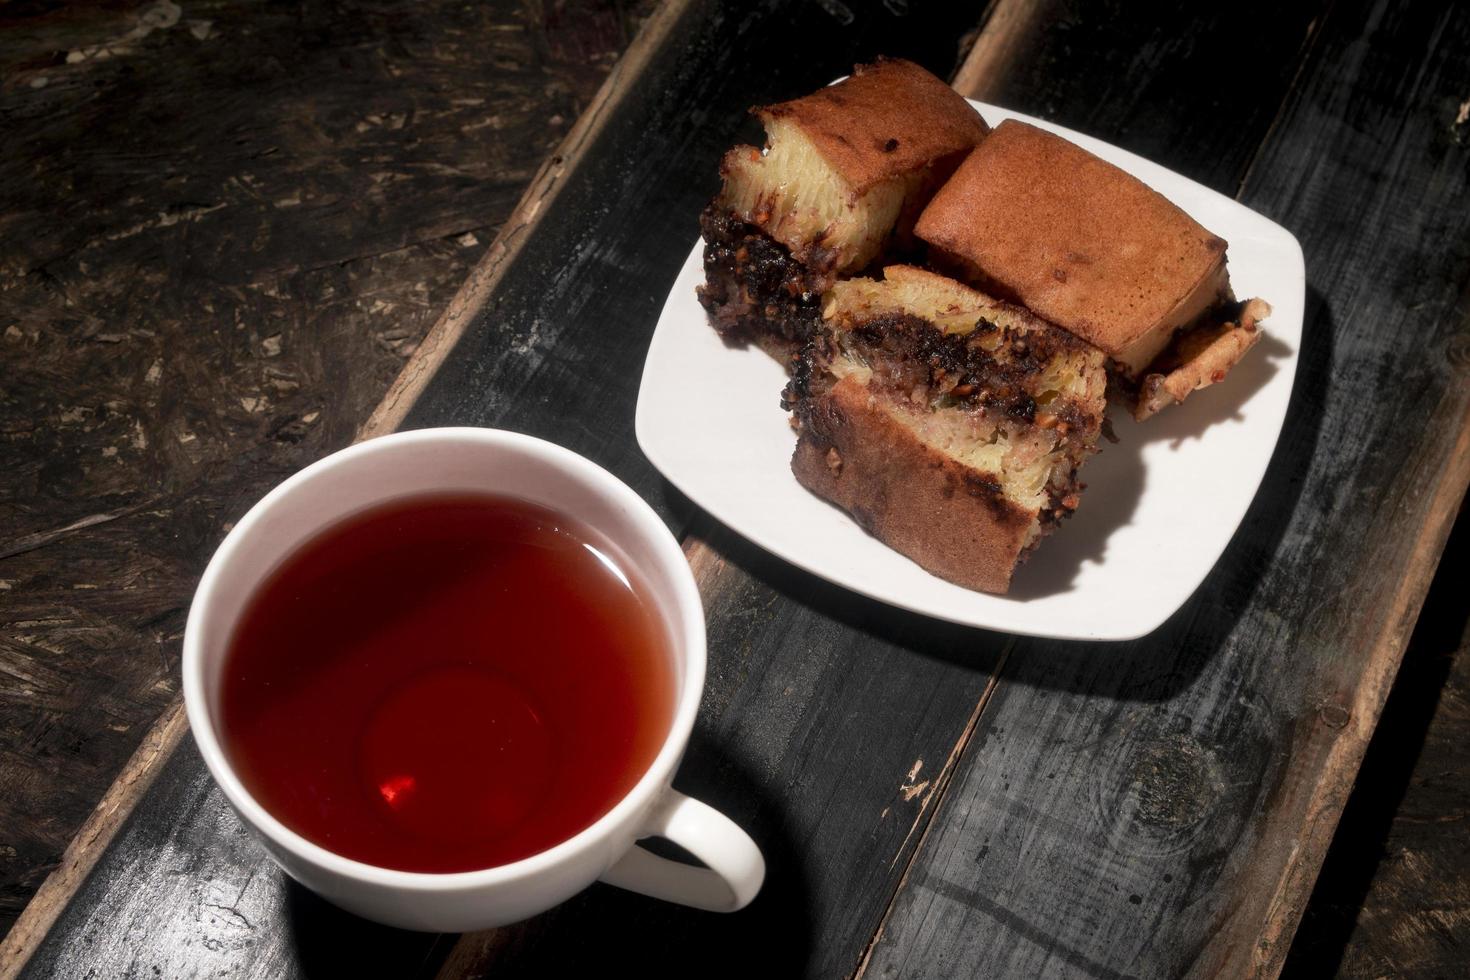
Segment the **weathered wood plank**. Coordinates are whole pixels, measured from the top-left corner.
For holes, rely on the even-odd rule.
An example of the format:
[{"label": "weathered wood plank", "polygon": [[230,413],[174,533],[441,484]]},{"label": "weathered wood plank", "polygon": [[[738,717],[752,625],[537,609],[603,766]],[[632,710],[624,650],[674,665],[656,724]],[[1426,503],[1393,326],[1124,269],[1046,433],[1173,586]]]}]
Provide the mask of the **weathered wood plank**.
[{"label": "weathered wood plank", "polygon": [[1470,850],[1466,849],[1465,826],[1470,814],[1470,609],[1464,601],[1465,582],[1470,580],[1470,510],[1463,506],[1403,661],[1281,975],[1296,980],[1334,975],[1345,980],[1369,980],[1380,977],[1423,978],[1456,976],[1464,971],[1470,944]]},{"label": "weathered wood plank", "polygon": [[485,255],[479,261],[358,433],[359,439],[373,438],[396,430],[492,296],[540,218],[587,159],[589,146],[597,140],[609,120],[614,118],[631,86],[623,80],[637,78],[660,49],[660,41],[679,25],[687,7],[687,2],[666,2],[649,18],[639,39],[612,68],[610,77],[601,84],[597,93],[553,153],[542,164]]},{"label": "weathered wood plank", "polygon": [[1463,302],[1470,279],[1470,149],[1458,137],[1457,108],[1470,86],[1470,14],[1434,4],[1334,6],[1297,92],[1252,169],[1241,199],[1298,232],[1308,259],[1308,322],[1296,397],[1273,466],[1239,535],[1199,594],[1156,635],[1122,647],[1063,649],[1032,643],[1019,645],[876,945],[865,976],[940,976],[956,961],[983,975],[1275,975],[1283,959],[1470,475],[1470,392]]},{"label": "weathered wood plank", "polygon": [[[662,936],[671,963],[700,949],[738,947],[734,925],[690,917],[687,912],[611,898],[596,891],[521,928],[466,938],[445,967],[444,976],[590,969],[599,950],[630,935]],[[908,847],[923,828],[931,795],[943,785],[949,765],[933,769],[932,754],[915,758],[932,767],[906,779],[911,788],[923,780],[925,800],[885,874],[874,877],[866,867],[821,875],[821,870],[841,866],[843,843],[855,833],[855,822],[867,827],[862,806],[832,807],[832,797],[820,797],[829,810],[816,815],[802,813],[803,792],[786,804],[799,816],[812,852],[802,858],[817,886],[806,905],[821,927],[816,951],[799,943],[809,975],[826,976],[850,972],[876,923],[881,899],[890,891]],[[770,661],[788,660],[794,648],[807,658],[819,657],[824,646],[848,649],[850,657],[869,652],[873,638],[827,628],[816,635],[823,643],[793,644],[789,638],[797,623],[834,615],[827,602],[836,602],[837,617],[855,625],[895,616],[890,610],[869,619],[850,595],[813,584],[797,594],[808,609],[800,618],[774,618],[761,632],[757,649],[770,649]],[[848,696],[842,703],[871,729],[890,733],[849,742],[844,732],[823,739],[830,756],[819,765],[853,771],[893,741],[885,703]],[[751,606],[764,607],[774,596],[702,577],[701,586],[710,612],[712,637],[721,638],[729,628],[728,617],[749,617]],[[984,660],[996,663],[1004,654],[983,641],[984,634],[969,634],[975,647],[945,636],[943,628],[919,625],[908,648],[966,663],[966,653],[991,650]],[[1197,143],[1190,161],[1233,186],[1249,164],[1251,153],[1224,153],[1240,135],[1219,133],[1215,143]],[[695,525],[688,540],[697,566],[714,567],[728,548],[743,546],[727,531]],[[948,762],[965,741],[972,721],[990,687],[976,688],[971,675],[957,671],[955,681],[974,701],[967,706],[965,725],[948,729],[957,737],[937,754]],[[765,928],[767,910],[778,902],[786,921],[799,904],[788,901],[793,884],[776,877],[751,912]],[[889,698],[900,701],[912,688],[911,661],[898,661],[886,673],[884,689]],[[1284,52],[1298,52],[1309,15],[1303,11],[1298,22],[1279,20],[1282,32],[1272,38]],[[764,947],[749,953],[732,953],[728,971],[735,976],[772,961]],[[746,575],[791,577],[790,570],[766,556],[755,554]],[[725,807],[742,807],[741,787],[712,782],[707,791]],[[1144,39],[1179,27],[1174,22],[1148,23],[1140,17],[1132,26]],[[1294,66],[1286,56],[1275,80],[1277,98],[1284,94]],[[745,713],[747,726],[754,727],[770,716],[768,708],[752,704]],[[1211,33],[1224,51],[1241,39],[1211,24]],[[464,385],[438,378],[428,394],[463,392]],[[827,710],[832,691],[802,707],[809,712]],[[760,840],[770,817],[756,812],[750,823]],[[1089,89],[1081,72],[1074,80],[1073,98],[1083,97]],[[718,638],[711,659],[717,665],[730,653]],[[701,773],[700,756],[693,752],[685,773]],[[737,731],[724,736],[738,745],[755,736]],[[1254,122],[1263,135],[1271,116],[1265,113]],[[844,802],[873,799],[852,791],[843,797]],[[565,929],[578,938],[576,942],[555,941]],[[880,794],[870,805],[886,807],[887,799]],[[1131,54],[1136,48],[1126,44],[1118,50]],[[835,908],[846,913],[832,922]],[[1272,42],[1256,35],[1268,49]],[[1099,52],[1100,57],[1127,57]],[[827,855],[835,849],[837,864]]]},{"label": "weathered wood plank", "polygon": [[578,975],[590,971],[609,948],[646,948],[644,964],[660,974],[702,956],[701,973],[735,977],[772,969],[780,975],[841,976],[851,971],[943,787],[945,776],[1012,640],[901,614],[874,616],[868,602],[768,557],[723,528],[702,524],[698,537],[711,631],[711,674],[694,741],[675,785],[722,808],[749,829],[767,856],[769,875],[761,896],[741,915],[716,917],[599,887],[521,926],[464,937],[440,977]]},{"label": "weathered wood plank", "polygon": [[[895,751],[892,729],[907,733],[915,720],[902,710],[864,715],[859,709],[889,701],[903,709],[903,692],[918,693],[931,662],[949,673],[940,693],[953,694],[951,681],[960,680],[958,706],[943,711],[949,750],[964,744],[966,731],[988,688],[984,670],[974,671],[970,644],[981,642],[982,668],[992,666],[999,653],[982,633],[955,637],[952,629],[921,622],[895,624],[886,616],[873,621],[867,607],[774,563],[718,530],[709,532],[716,548],[696,551],[696,560],[711,563],[702,578],[725,576],[710,597],[712,623],[730,621],[723,634],[738,645],[714,650],[715,664],[729,666],[735,687],[725,687],[723,677],[712,677],[712,703],[706,705],[707,724],[719,737],[695,746],[685,778],[719,775],[706,787],[690,783],[690,788],[716,799],[774,838],[772,854],[783,855],[788,837],[803,846],[791,856],[791,862],[816,874],[772,878],[771,899],[747,913],[783,930],[778,935],[796,940],[810,972],[819,974],[851,968],[858,949],[848,949],[846,962],[841,961],[842,939],[870,932],[882,903],[869,900],[887,896],[869,880],[858,881],[864,906],[855,909],[812,895],[809,905],[793,899],[814,886],[832,889],[830,869],[854,862],[853,842],[846,836],[862,817],[862,810],[843,811],[843,803],[884,799],[877,790],[902,797],[919,784],[901,771],[897,794],[881,780],[887,765],[872,765],[872,747],[906,758],[909,753]],[[502,932],[456,953],[454,968],[481,969],[494,965],[496,972],[533,971],[545,966],[547,956],[563,967],[605,958],[608,945],[557,943],[558,917],[565,916],[578,937],[585,937],[607,913],[626,928],[607,930],[607,941],[628,939],[630,927],[666,943],[692,929],[710,931],[677,942],[701,949],[731,949],[731,973],[770,962],[771,949],[751,949],[727,932],[735,920],[700,917],[688,923],[679,911],[656,905],[635,916],[621,905],[609,914],[604,902],[626,900],[613,891],[595,890],[579,901],[592,904],[590,910],[569,906],[520,930]],[[780,790],[770,801],[743,799],[741,774],[721,758],[731,741],[763,759],[762,748],[777,744],[762,730],[752,730],[755,720],[785,719],[789,743],[780,750],[773,774],[750,768]],[[779,701],[769,695],[785,677],[815,661],[821,665],[820,683],[805,682],[804,690],[819,691],[832,677],[833,656],[854,662],[869,686],[855,687],[849,673],[839,673],[838,696]],[[793,658],[774,643],[794,629],[807,638],[809,653]],[[836,751],[849,761],[836,769],[838,778],[866,770],[872,778],[854,791],[833,778],[831,767]],[[484,409],[459,398],[438,417],[429,411],[424,417],[457,420]],[[910,822],[895,854],[901,860],[924,822]],[[491,390],[522,383],[516,371],[491,376]],[[1211,145],[1202,144],[1192,162],[1207,170]],[[1225,181],[1240,178],[1227,160],[1213,176]],[[747,701],[738,712],[723,702],[720,690]],[[807,613],[780,599],[797,595],[812,607]],[[732,564],[718,571],[712,561],[719,555],[731,556]],[[641,267],[621,281],[640,282],[647,270]],[[764,668],[752,682],[741,675],[754,665]],[[694,765],[695,752],[707,753],[709,768]],[[784,829],[791,813],[796,814],[798,834]],[[801,945],[802,936],[816,933],[820,945]],[[1290,76],[1290,64],[1282,66],[1281,88]],[[827,736],[856,736],[854,745]],[[928,785],[914,795],[927,797],[936,790]],[[654,309],[662,295],[655,290],[650,299]],[[918,650],[939,655],[936,659],[915,654]],[[804,777],[818,780],[810,789],[802,781]],[[891,849],[895,837],[887,837],[883,846]],[[683,506],[672,500],[669,514]]]},{"label": "weathered wood plank", "polygon": [[[27,966],[25,975],[56,977],[160,977],[226,976],[264,979],[295,975],[412,976],[421,968],[431,972],[445,945],[432,936],[383,928],[346,914],[302,889],[261,856],[259,847],[212,783],[191,739],[186,739],[160,769],[152,790],[135,812],[127,832],[135,844],[147,844],[146,859],[125,863],[102,861],[85,887],[102,900],[67,908],[66,942],[48,944]],[[140,892],[169,898],[167,902],[133,901]]]},{"label": "weathered wood plank", "polygon": [[[585,245],[576,267],[601,277],[600,294],[625,296],[627,305],[600,319],[522,316],[535,302],[565,299],[556,292],[569,280],[565,251],[550,256],[522,253],[512,259],[552,278],[551,290],[529,283],[531,273],[480,316],[487,356],[476,362],[478,387],[459,419],[493,423],[551,435],[595,457],[651,493],[656,486],[651,470],[634,449],[631,436],[632,402],[644,345],[667,279],[629,291],[630,271],[644,271],[651,259],[635,247],[649,228],[624,222],[621,228],[630,257],[613,266]],[[717,134],[700,132],[704,117],[685,113],[686,101],[666,99],[662,89],[645,92],[646,105],[663,113],[656,125],[617,134],[622,144],[590,156],[639,193],[650,180],[650,160],[659,167],[691,166],[688,157],[656,147],[651,132],[675,147],[697,135],[711,144],[700,160],[705,165],[745,122],[743,108],[752,97],[748,85],[736,87],[733,73],[715,74],[725,88],[710,88],[710,79],[686,69],[675,81],[693,87],[695,104],[720,92],[726,104],[718,116],[725,130]],[[171,907],[158,890],[169,883],[148,875],[147,856],[173,840],[189,841],[191,830],[167,823],[149,824],[141,817],[131,825],[117,848],[135,860],[128,877],[109,864],[94,879],[96,900],[89,908],[109,907],[108,914],[94,917],[75,904],[56,932],[73,928],[105,929],[113,923],[150,921],[147,906]],[[833,50],[833,64],[801,63],[801,77],[785,81],[785,91],[813,87],[847,67],[853,58],[876,53],[881,36],[884,48],[921,57],[947,73],[954,59],[954,40],[961,32],[934,20],[904,19],[875,4]],[[588,216],[607,210],[606,198],[640,200],[606,190],[587,199],[588,188],[609,187],[605,178],[578,181],[583,199],[558,203],[565,232],[585,236]],[[687,229],[662,239],[670,257],[686,251],[698,205],[712,188],[713,172],[701,165],[698,190],[683,189],[688,203],[670,214]],[[726,30],[760,51],[759,18],[728,19],[717,11],[705,11]],[[39,972],[52,970],[79,947],[54,941],[31,966]],[[108,946],[119,958],[119,970],[141,966],[132,956],[165,956],[160,951],[124,945]],[[202,804],[174,808],[213,821],[226,818]],[[794,71],[795,60],[788,59],[765,77],[773,85],[782,85],[781,73]],[[809,31],[821,26],[828,14],[803,8]],[[184,887],[170,894],[185,908],[199,897]],[[897,786],[913,762],[905,758],[901,767],[895,761],[893,781]],[[122,883],[147,878],[149,887],[128,891]],[[124,909],[106,904],[121,895],[133,904]],[[174,782],[170,792],[189,792],[190,782]],[[671,515],[684,505],[672,498],[664,504]],[[273,941],[289,945],[291,937],[276,930]],[[731,58],[728,48],[714,43],[711,50]],[[897,744],[892,751],[907,755],[907,748]],[[644,333],[629,340],[629,329]]]},{"label": "weathered wood plank", "polygon": [[[74,883],[146,777],[133,765],[95,813],[99,798],[175,694],[180,632],[189,596],[214,543],[255,498],[294,469],[347,443],[507,215],[516,193],[587,102],[634,15],[603,4],[394,5],[347,3],[292,8],[213,0],[176,7],[142,1],[128,4],[9,4],[0,13],[0,454],[0,910],[2,932],[52,869]],[[168,745],[149,745],[138,760],[167,754]]]},{"label": "weathered wood plank", "polygon": [[1233,195],[1311,42],[1316,23],[1329,4],[1321,0],[1234,4],[1140,4],[1123,0],[1001,0],[955,84],[965,95],[1018,110],[1100,137]]}]

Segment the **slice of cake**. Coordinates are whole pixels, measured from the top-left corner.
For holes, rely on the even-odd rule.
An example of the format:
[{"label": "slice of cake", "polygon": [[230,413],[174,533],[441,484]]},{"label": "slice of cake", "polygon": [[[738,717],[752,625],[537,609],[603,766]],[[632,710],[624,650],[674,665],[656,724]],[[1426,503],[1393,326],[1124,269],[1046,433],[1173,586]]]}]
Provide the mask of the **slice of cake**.
[{"label": "slice of cake", "polygon": [[[1136,415],[1150,414],[1177,393],[1180,400],[1191,391],[1220,379],[1259,338],[1254,319],[1239,318],[1226,267],[1226,243],[1139,180],[1064,139],[1024,123],[1008,119],[969,156],[924,210],[915,233],[933,247],[933,262],[981,288],[1019,302],[1043,318],[1092,343],[1109,356],[1110,366],[1136,397],[1145,378],[1185,370],[1193,387],[1179,374],[1172,385],[1156,384],[1151,397],[1136,399]],[[1191,357],[1209,349],[1213,354],[1207,370],[1189,368]],[[1198,329],[1214,338],[1208,343],[1184,340]]]},{"label": "slice of cake", "polygon": [[1135,419],[1145,419],[1163,408],[1183,401],[1191,392],[1222,381],[1230,370],[1260,338],[1258,323],[1271,313],[1270,305],[1259,299],[1251,299],[1241,303],[1226,303],[1215,315],[1191,330],[1180,333],[1172,344],[1155,361],[1138,383],[1134,408]]},{"label": "slice of cake", "polygon": [[1102,353],[1012,304],[997,301],[945,277],[913,267],[892,266],[881,281],[861,277],[837,283],[830,291],[822,325],[799,357],[783,402],[794,412],[799,438],[791,467],[802,485],[848,511],[868,532],[933,573],[968,588],[1004,593],[1018,562],[1078,504],[1078,470],[1097,443],[1105,404],[1106,375]]},{"label": "slice of cake", "polygon": [[769,350],[789,349],[806,338],[820,315],[820,296],[832,283],[912,244],[912,225],[933,191],[989,130],[981,116],[945,83],[917,65],[898,59],[881,59],[874,64],[858,66],[850,78],[800,99],[754,110],[767,131],[765,149],[737,145],[722,160],[723,189],[701,216],[706,280],[698,295],[717,329],[733,342],[756,341]]}]

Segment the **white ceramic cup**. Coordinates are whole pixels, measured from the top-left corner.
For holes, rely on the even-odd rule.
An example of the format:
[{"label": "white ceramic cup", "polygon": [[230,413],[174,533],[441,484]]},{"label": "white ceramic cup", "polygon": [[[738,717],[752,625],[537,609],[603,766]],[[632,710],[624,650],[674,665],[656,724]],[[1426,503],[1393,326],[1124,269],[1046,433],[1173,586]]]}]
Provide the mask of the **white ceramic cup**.
[{"label": "white ceramic cup", "polygon": [[[753,898],[765,877],[763,856],[748,835],[723,814],[670,786],[692,730],[706,674],[704,611],[691,572],[675,539],[653,510],[627,486],[587,459],[545,441],[501,430],[445,428],[405,432],[360,443],[309,466],[268,493],[230,532],[208,565],[194,598],[184,637],[183,680],[188,719],[205,763],[229,801],[279,865],[299,883],[349,911],[389,925],[428,931],[469,931],[513,922],[546,910],[600,880],[646,895],[717,912],[739,910]],[[217,730],[223,662],[235,624],[258,585],[299,545],[344,517],[404,496],[455,491],[486,492],[525,499],[576,518],[610,539],[638,569],[670,635],[677,695],[672,721],[657,757],[629,793],[587,829],[548,849],[513,863],[462,873],[416,873],[377,867],[335,854],[290,830],[252,797],[231,766]],[[699,858],[708,869],[672,862],[634,844],[645,837],[665,837]]]}]

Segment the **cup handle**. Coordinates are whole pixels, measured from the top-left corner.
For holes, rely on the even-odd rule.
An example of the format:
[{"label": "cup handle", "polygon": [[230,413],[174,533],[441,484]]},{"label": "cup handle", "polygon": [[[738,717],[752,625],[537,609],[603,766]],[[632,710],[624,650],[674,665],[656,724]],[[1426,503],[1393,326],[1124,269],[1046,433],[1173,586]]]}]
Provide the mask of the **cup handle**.
[{"label": "cup handle", "polygon": [[604,882],[654,898],[710,911],[731,912],[741,909],[755,897],[765,877],[765,861],[755,842],[727,816],[706,804],[669,788],[645,821],[640,837],[664,837],[697,857],[709,867],[700,868],[660,857],[635,844],[600,878]]}]

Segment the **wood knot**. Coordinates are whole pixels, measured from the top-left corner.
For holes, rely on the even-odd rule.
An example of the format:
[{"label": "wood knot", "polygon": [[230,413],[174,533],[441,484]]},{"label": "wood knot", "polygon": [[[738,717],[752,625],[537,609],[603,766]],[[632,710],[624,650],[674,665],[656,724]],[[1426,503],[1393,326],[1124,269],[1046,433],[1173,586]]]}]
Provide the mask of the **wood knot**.
[{"label": "wood knot", "polygon": [[1277,753],[1269,707],[1260,697],[1244,696],[1233,700],[1221,713],[1206,720],[1143,708],[1125,717],[1093,771],[1093,803],[1099,838],[1120,855],[1179,856],[1166,864],[1176,875],[1185,868],[1196,887],[1203,888],[1223,873],[1241,835],[1260,812],[1261,796]]},{"label": "wood knot", "polygon": [[1124,853],[1165,854],[1188,850],[1211,823],[1226,791],[1216,755],[1188,731],[1166,732],[1150,727],[1135,729],[1117,749],[1117,754],[1108,767],[1113,771],[1099,786],[1098,813],[1113,847]]},{"label": "wood knot", "polygon": [[1134,804],[1133,816],[1141,825],[1167,833],[1179,832],[1196,824],[1208,810],[1216,795],[1207,754],[1196,740],[1188,735],[1177,734],[1143,746],[1129,761],[1127,794]]},{"label": "wood knot", "polygon": [[1332,702],[1323,702],[1318,709],[1318,716],[1324,725],[1333,729],[1341,729],[1346,726],[1351,717],[1350,711],[1342,706]]},{"label": "wood knot", "polygon": [[1470,372],[1470,334],[1458,333],[1448,341],[1446,348],[1446,359],[1453,368],[1461,372]]}]

